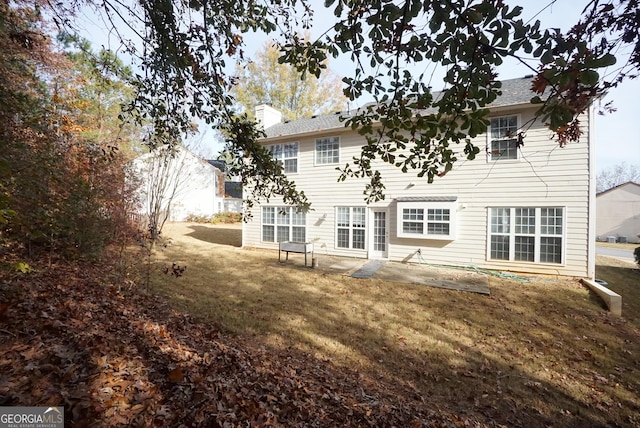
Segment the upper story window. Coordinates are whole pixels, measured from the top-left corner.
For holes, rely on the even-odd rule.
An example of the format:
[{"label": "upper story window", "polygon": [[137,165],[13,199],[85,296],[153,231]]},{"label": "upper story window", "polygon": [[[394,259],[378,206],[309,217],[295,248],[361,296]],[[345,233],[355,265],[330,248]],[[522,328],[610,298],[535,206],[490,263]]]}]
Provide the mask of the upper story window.
[{"label": "upper story window", "polygon": [[329,137],[325,138],[320,138],[316,139],[315,148],[315,161],[316,165],[333,164],[339,163],[339,152],[340,146],[339,141],[339,137]]},{"label": "upper story window", "polygon": [[453,197],[409,197],[405,198],[398,198],[397,211],[398,224],[397,225],[397,236],[401,238],[432,239],[436,239],[451,240],[455,239],[455,221],[456,207],[455,202],[457,198]]},{"label": "upper story window", "polygon": [[518,138],[518,115],[509,116],[494,118],[490,120],[488,151],[489,160],[497,161],[500,160],[514,160],[519,158],[518,149],[519,149]]},{"label": "upper story window", "polygon": [[298,167],[298,142],[278,144],[268,146],[268,148],[272,153],[274,158],[282,163],[285,173],[297,173]]}]

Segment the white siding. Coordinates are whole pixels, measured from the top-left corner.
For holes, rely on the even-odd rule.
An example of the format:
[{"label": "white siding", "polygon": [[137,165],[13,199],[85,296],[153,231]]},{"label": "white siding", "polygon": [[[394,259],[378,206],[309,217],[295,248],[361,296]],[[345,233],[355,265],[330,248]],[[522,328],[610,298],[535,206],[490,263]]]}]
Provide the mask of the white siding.
[{"label": "white siding", "polygon": [[[519,160],[488,161],[484,151],[487,144],[487,135],[483,135],[474,141],[482,151],[474,161],[467,161],[461,153],[452,171],[430,184],[410,171],[404,175],[395,167],[380,163],[375,165],[382,175],[386,190],[386,199],[370,206],[389,208],[389,260],[419,262],[415,253],[419,248],[425,262],[452,265],[471,265],[483,268],[576,276],[588,276],[588,249],[589,153],[589,122],[586,117],[582,120],[584,133],[579,143],[572,143],[563,148],[549,139],[550,131],[538,124],[527,131]],[[345,130],[338,132],[334,131],[312,135],[268,140],[269,144],[293,141],[299,141],[298,173],[291,176],[308,197],[314,210],[307,214],[307,239],[315,243],[315,252],[347,256],[367,257],[367,250],[344,250],[335,247],[335,206],[365,206],[363,192],[367,179],[349,179],[337,184],[339,173],[335,168],[352,162],[351,157],[359,155],[364,139],[353,131]],[[565,264],[540,264],[487,260],[488,215],[490,207],[565,207]],[[457,197],[456,239],[451,241],[396,238],[396,197],[428,197],[450,196]],[[340,165],[314,165],[315,137],[340,135]],[[254,220],[246,224],[244,230],[244,245],[277,248],[277,244],[265,244],[260,241],[260,209],[257,205],[253,212]],[[519,111],[521,124],[532,118],[533,109]]]},{"label": "white siding", "polygon": [[160,173],[167,175],[167,184],[164,188],[163,207],[169,206],[169,221],[184,221],[190,215],[211,216],[224,209],[223,203],[224,199],[218,190],[220,179],[224,180],[224,176],[217,168],[185,149],[179,149],[175,156],[171,158],[167,168],[159,168],[160,161],[154,161],[155,153],[149,153],[136,158],[133,163],[141,183],[140,189],[141,209],[143,214],[148,214],[148,195],[151,190],[150,176]]}]

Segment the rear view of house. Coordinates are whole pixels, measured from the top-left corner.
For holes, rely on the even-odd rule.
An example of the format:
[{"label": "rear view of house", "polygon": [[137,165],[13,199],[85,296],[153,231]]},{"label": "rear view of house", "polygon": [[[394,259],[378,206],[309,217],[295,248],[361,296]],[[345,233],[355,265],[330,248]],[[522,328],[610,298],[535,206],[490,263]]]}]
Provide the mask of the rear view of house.
[{"label": "rear view of house", "polygon": [[[315,253],[364,258],[381,258],[398,261],[475,267],[520,272],[593,277],[595,268],[593,215],[595,196],[593,173],[591,112],[581,119],[583,133],[580,141],[561,148],[550,137],[550,131],[537,121],[530,126],[536,108],[531,105],[530,78],[503,81],[503,95],[492,104],[489,131],[473,141],[483,152],[473,160],[467,160],[461,154],[452,171],[430,184],[411,171],[405,173],[383,162],[372,166],[382,174],[387,199],[368,205],[363,200],[364,179],[350,179],[337,183],[339,173],[336,169],[360,154],[365,138],[345,126],[338,118],[349,113],[325,115],[282,123],[278,112],[267,106],[257,108],[256,113],[268,136],[262,141],[282,163],[287,174],[307,196],[312,205],[312,212],[302,213],[275,201],[263,202],[253,210],[253,219],[244,225],[243,238],[245,246],[278,248],[278,241],[314,242]],[[522,147],[515,136],[520,131],[527,133]]]}]

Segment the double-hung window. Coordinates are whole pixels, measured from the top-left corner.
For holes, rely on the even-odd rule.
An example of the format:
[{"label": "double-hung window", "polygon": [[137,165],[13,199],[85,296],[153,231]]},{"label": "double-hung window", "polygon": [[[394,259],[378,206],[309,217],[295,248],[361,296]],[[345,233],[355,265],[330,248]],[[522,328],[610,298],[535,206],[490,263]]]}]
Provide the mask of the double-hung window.
[{"label": "double-hung window", "polygon": [[517,207],[503,208],[490,208],[489,240],[488,257],[493,260],[522,261],[541,263],[552,263],[559,264],[563,263],[564,215],[564,209],[560,207],[543,208],[523,207]]},{"label": "double-hung window", "polygon": [[298,145],[297,141],[292,143],[277,144],[268,146],[268,148],[271,152],[274,158],[275,159],[282,163],[283,167],[285,173],[298,173]]},{"label": "double-hung window", "polygon": [[339,152],[340,150],[339,137],[327,137],[325,138],[320,138],[316,139],[315,146],[315,161],[316,165],[335,164],[339,163]]},{"label": "double-hung window", "polygon": [[432,239],[453,240],[455,237],[455,217],[456,207],[455,205],[456,197],[408,197],[408,198],[397,198],[397,236],[401,238]]},{"label": "double-hung window", "polygon": [[306,214],[298,211],[295,207],[278,206],[280,207],[268,207],[262,206],[262,213],[261,221],[262,231],[262,242],[280,242],[285,241],[306,242]]},{"label": "double-hung window", "polygon": [[366,207],[336,207],[336,247],[348,249],[365,249],[366,225]]},{"label": "double-hung window", "polygon": [[541,224],[540,237],[540,263],[562,263],[563,219],[563,208],[541,208],[540,220]]},{"label": "double-hung window", "polygon": [[519,147],[518,140],[518,116],[514,115],[505,117],[491,118],[490,123],[488,149],[489,160],[495,161],[504,160],[513,160],[518,159],[518,151]]}]

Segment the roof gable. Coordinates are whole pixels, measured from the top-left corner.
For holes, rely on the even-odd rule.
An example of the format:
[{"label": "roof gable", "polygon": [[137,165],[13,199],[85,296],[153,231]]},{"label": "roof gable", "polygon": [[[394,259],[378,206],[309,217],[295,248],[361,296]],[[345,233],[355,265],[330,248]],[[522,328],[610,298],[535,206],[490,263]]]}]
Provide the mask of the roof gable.
[{"label": "roof gable", "polygon": [[636,186],[640,189],[640,184],[630,181],[629,182],[623,183],[619,185],[613,187],[607,190],[597,193],[596,197],[598,197],[613,191],[618,190],[629,185]]},{"label": "roof gable", "polygon": [[[207,169],[212,169],[221,174],[223,171],[210,162],[181,145],[175,146],[175,151],[170,159],[175,159],[179,162],[184,162],[191,165],[201,165]],[[168,150],[168,147],[159,147],[158,149],[152,150],[137,157],[132,161],[135,163],[145,163],[154,158],[164,153],[159,152],[162,150]]]}]

